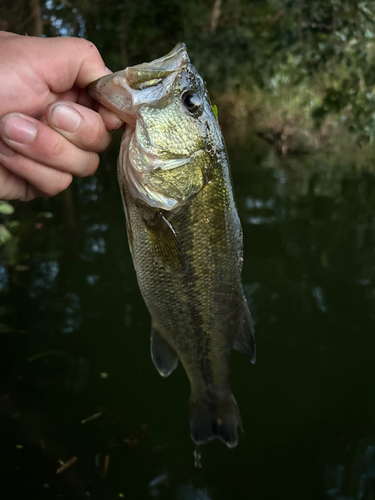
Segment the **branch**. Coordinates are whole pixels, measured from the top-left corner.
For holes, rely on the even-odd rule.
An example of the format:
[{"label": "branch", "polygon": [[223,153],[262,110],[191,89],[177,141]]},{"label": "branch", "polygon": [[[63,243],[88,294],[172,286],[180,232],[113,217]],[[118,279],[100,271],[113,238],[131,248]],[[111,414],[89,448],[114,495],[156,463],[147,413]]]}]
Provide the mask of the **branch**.
[{"label": "branch", "polygon": [[375,25],[375,20],[371,18],[371,16],[361,8],[359,7],[358,6],[358,11],[371,23]]}]

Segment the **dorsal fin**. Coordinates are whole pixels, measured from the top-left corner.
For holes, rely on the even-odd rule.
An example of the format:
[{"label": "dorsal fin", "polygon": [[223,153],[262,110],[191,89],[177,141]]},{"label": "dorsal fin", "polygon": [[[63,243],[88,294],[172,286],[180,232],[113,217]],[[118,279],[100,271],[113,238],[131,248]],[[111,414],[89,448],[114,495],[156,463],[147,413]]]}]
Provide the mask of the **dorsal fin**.
[{"label": "dorsal fin", "polygon": [[151,335],[151,356],[154,364],[159,373],[164,377],[168,377],[175,369],[178,363],[178,355],[152,326]]},{"label": "dorsal fin", "polygon": [[256,349],[254,333],[254,327],[250,312],[247,303],[245,299],[244,300],[243,307],[238,331],[233,347],[236,350],[246,355],[254,365],[256,358]]}]

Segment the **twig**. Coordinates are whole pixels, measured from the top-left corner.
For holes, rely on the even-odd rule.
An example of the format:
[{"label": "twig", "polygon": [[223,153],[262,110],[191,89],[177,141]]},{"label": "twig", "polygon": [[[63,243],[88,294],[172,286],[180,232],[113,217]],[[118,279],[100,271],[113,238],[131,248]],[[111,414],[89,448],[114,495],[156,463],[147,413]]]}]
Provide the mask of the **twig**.
[{"label": "twig", "polygon": [[357,7],[359,12],[370,22],[373,24],[375,24],[375,20],[371,18],[371,16],[365,12],[362,8],[358,7]]},{"label": "twig", "polygon": [[56,473],[59,474],[63,472],[68,468],[72,466],[78,459],[78,457],[74,456],[71,458],[66,462],[65,463],[60,460],[59,463],[60,461],[61,466],[57,469]]},{"label": "twig", "polygon": [[85,424],[91,421],[101,417],[103,413],[101,412],[99,412],[87,418],[82,420],[81,423],[81,424]]},{"label": "twig", "polygon": [[103,477],[105,478],[107,474],[109,466],[109,459],[110,459],[109,455],[106,455],[105,458],[104,466],[103,471]]}]

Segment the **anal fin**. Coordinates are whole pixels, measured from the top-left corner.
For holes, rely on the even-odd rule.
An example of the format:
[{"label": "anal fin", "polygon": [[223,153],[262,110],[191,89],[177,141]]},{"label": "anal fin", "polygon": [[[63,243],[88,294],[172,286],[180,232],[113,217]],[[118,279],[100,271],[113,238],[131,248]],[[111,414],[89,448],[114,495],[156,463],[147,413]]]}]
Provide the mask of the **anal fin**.
[{"label": "anal fin", "polygon": [[151,354],[152,360],[154,364],[160,375],[164,377],[168,377],[176,368],[178,363],[178,355],[170,346],[160,335],[153,327],[151,333]]},{"label": "anal fin", "polygon": [[247,303],[245,299],[242,312],[238,331],[233,347],[236,350],[246,355],[254,365],[256,358],[256,347],[254,333],[254,327],[250,312]]}]

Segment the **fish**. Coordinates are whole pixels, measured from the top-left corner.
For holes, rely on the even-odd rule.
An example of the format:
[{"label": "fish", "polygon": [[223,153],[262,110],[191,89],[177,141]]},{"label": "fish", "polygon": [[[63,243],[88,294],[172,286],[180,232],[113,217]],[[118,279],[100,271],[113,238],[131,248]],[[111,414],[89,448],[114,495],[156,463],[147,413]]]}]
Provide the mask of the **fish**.
[{"label": "fish", "polygon": [[139,64],[103,77],[89,85],[89,94],[120,117],[126,123],[118,161],[118,177],[126,218],[127,236],[140,290],[151,316],[151,358],[161,376],[168,377],[181,361],[190,382],[191,392],[189,403],[191,439],[198,445],[218,438],[231,448],[238,444],[238,428],[242,429],[241,415],[229,384],[230,356],[232,348],[244,353],[253,364],[256,356],[253,322],[243,290],[241,279],[243,256],[243,235],[234,197],[227,151],[215,109],[211,104],[205,82],[190,61],[185,44],[179,43],[170,53],[151,62]]}]

